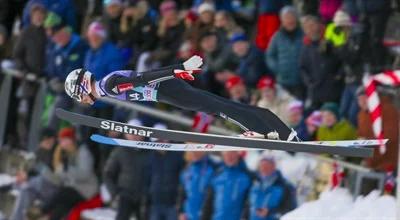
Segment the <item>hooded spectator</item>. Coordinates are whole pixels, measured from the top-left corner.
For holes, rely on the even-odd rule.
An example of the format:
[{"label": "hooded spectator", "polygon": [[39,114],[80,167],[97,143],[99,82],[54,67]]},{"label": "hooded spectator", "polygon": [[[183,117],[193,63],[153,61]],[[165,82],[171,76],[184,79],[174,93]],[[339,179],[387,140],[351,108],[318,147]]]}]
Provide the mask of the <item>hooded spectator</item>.
[{"label": "hooded spectator", "polygon": [[235,71],[235,73],[242,77],[248,87],[254,87],[261,76],[261,75],[267,72],[267,68],[264,62],[263,53],[257,48],[249,42],[248,38],[243,33],[237,33],[232,35],[230,41],[232,45],[233,52],[239,59],[239,63],[238,67]]},{"label": "hooded spectator", "polygon": [[299,62],[300,54],[302,45],[303,33],[299,27],[297,13],[294,8],[290,6],[285,6],[280,13],[280,19],[282,23],[282,27],[274,35],[266,53],[266,62],[274,74],[278,84],[284,88],[292,95],[301,100],[304,98],[304,90],[300,75]]},{"label": "hooded spectator", "polygon": [[[380,100],[382,116],[382,126],[384,137],[390,140],[386,145],[386,152],[383,154],[380,153],[378,148],[375,149],[374,156],[366,161],[367,166],[380,171],[385,171],[385,167],[391,164],[396,164],[398,159],[398,144],[399,138],[398,134],[399,130],[398,131],[399,120],[396,106],[393,103],[394,100],[393,97],[386,95],[381,95],[379,98]],[[357,133],[360,138],[367,139],[372,139],[376,138],[373,132],[373,125],[371,119],[371,114],[368,109],[368,101],[364,90],[361,86],[357,91],[358,103],[360,108],[360,112],[358,114],[358,124]]]},{"label": "hooded spectator", "polygon": [[250,220],[279,220],[279,213],[277,213],[277,210],[283,201],[284,197],[284,187],[282,181],[285,181],[282,176],[281,172],[276,168],[276,164],[275,159],[271,156],[267,156],[263,155],[259,163],[257,177],[252,186],[250,190],[249,196],[250,206]]},{"label": "hooded spectator", "polygon": [[76,138],[75,130],[69,126],[60,130],[58,134],[58,145],[55,151],[53,163],[54,170],[56,177],[61,181],[62,186],[56,193],[52,199],[44,206],[42,211],[45,213],[51,213],[50,218],[55,220],[61,219],[66,216],[75,205],[94,196],[98,190],[98,182],[94,172],[94,159],[90,152],[85,145],[78,145]]},{"label": "hooded spectator", "polygon": [[238,220],[245,216],[245,212],[244,212],[249,190],[251,186],[251,177],[243,161],[240,156],[239,152],[235,151],[222,152],[223,163],[220,167],[216,169],[215,173],[211,181],[211,186],[207,194],[207,198],[202,210],[202,219],[224,220],[225,219]]},{"label": "hooded spectator", "polygon": [[312,139],[311,132],[310,134],[307,130],[307,126],[304,119],[304,107],[303,102],[302,102],[298,100],[294,100],[289,103],[288,108],[287,114],[288,122],[288,126],[293,128],[297,133],[297,135],[301,141],[311,141]]},{"label": "hooded spectator", "polygon": [[303,28],[306,35],[304,39],[304,45],[301,51],[300,62],[301,78],[302,76],[303,81],[307,88],[307,99],[310,104],[306,108],[313,110],[317,109],[325,102],[339,102],[343,86],[343,79],[340,60],[334,54],[332,50],[332,44],[321,39],[321,24],[317,18],[312,16],[308,16],[303,19]]},{"label": "hooded spectator", "polygon": [[287,113],[288,107],[290,102],[295,99],[283,89],[279,86],[273,78],[269,76],[264,76],[259,80],[257,84],[257,88],[261,95],[261,99],[257,102],[257,106],[263,108],[267,108],[283,120],[286,120],[287,124]]},{"label": "hooded spectator", "polygon": [[206,194],[210,186],[212,176],[214,172],[215,166],[207,154],[203,152],[187,152],[188,165],[186,167],[182,172],[180,178],[180,182],[181,186],[180,190],[179,217],[180,220],[188,219],[193,220],[200,220],[202,208],[204,204],[206,198]]},{"label": "hooded spectator", "polygon": [[[103,174],[104,182],[108,190],[111,194],[113,200],[118,199],[118,206],[116,220],[127,220],[133,215],[138,219],[143,219],[140,210],[142,204],[146,199],[148,188],[149,180],[148,176],[149,172],[148,167],[149,156],[146,151],[127,148],[119,148],[114,148],[106,163]],[[133,135],[124,134],[126,139],[134,141],[142,141],[144,137]],[[142,125],[141,121],[136,119],[128,121],[128,124],[138,126]]]},{"label": "hooded spectator", "polygon": [[324,104],[321,108],[322,118],[322,123],[317,132],[316,138],[320,141],[346,140],[353,140],[357,138],[356,129],[345,119],[341,119],[339,113],[339,108],[337,104],[328,102]]}]

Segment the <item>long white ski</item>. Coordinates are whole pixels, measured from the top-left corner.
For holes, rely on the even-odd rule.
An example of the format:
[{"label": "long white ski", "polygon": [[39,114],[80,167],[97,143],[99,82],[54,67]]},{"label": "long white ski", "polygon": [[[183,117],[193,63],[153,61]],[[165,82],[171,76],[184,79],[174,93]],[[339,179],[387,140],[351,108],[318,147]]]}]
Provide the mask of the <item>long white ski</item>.
[{"label": "long white ski", "polygon": [[72,123],[84,125],[109,131],[114,131],[127,134],[132,134],[147,137],[152,137],[167,140],[183,142],[189,142],[209,144],[220,145],[235,147],[250,148],[265,149],[280,150],[296,152],[323,153],[354,157],[371,157],[373,154],[373,148],[363,147],[329,145],[316,143],[294,142],[290,142],[278,140],[258,139],[253,139],[220,135],[189,132],[173,130],[168,130],[158,129],[141,126],[134,126],[123,123],[113,121],[75,113],[61,109],[57,109],[56,112],[57,116]]}]

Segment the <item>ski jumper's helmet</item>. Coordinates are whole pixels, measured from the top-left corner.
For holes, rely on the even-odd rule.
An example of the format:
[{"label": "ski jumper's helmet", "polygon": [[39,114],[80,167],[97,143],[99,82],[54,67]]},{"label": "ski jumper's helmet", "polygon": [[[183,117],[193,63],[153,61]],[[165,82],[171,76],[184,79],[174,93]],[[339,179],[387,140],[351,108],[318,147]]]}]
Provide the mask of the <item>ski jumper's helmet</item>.
[{"label": "ski jumper's helmet", "polygon": [[75,69],[69,73],[65,81],[65,90],[68,95],[69,96],[79,102],[83,101],[82,100],[83,95],[87,95],[94,101],[97,99],[91,94],[92,90],[92,86],[91,85],[94,80],[94,77],[92,73],[84,69]]}]

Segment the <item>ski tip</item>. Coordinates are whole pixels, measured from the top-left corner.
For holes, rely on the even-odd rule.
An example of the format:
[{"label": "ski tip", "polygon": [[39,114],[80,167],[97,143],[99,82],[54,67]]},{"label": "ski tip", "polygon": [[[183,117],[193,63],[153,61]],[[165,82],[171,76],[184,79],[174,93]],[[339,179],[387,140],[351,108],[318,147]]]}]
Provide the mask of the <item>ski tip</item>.
[{"label": "ski tip", "polygon": [[94,134],[90,136],[90,139],[93,141],[101,144],[114,145],[118,144],[117,142],[110,138],[102,135],[96,134]]}]

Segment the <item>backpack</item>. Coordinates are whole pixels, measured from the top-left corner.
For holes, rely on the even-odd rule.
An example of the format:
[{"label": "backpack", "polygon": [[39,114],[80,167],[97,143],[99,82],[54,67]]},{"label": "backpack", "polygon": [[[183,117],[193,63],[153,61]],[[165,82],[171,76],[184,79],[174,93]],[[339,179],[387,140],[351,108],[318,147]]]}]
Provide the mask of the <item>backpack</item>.
[{"label": "backpack", "polygon": [[281,177],[277,184],[283,187],[283,195],[281,203],[277,209],[275,210],[281,215],[283,215],[297,208],[297,195],[296,188],[293,184],[283,177]]}]

